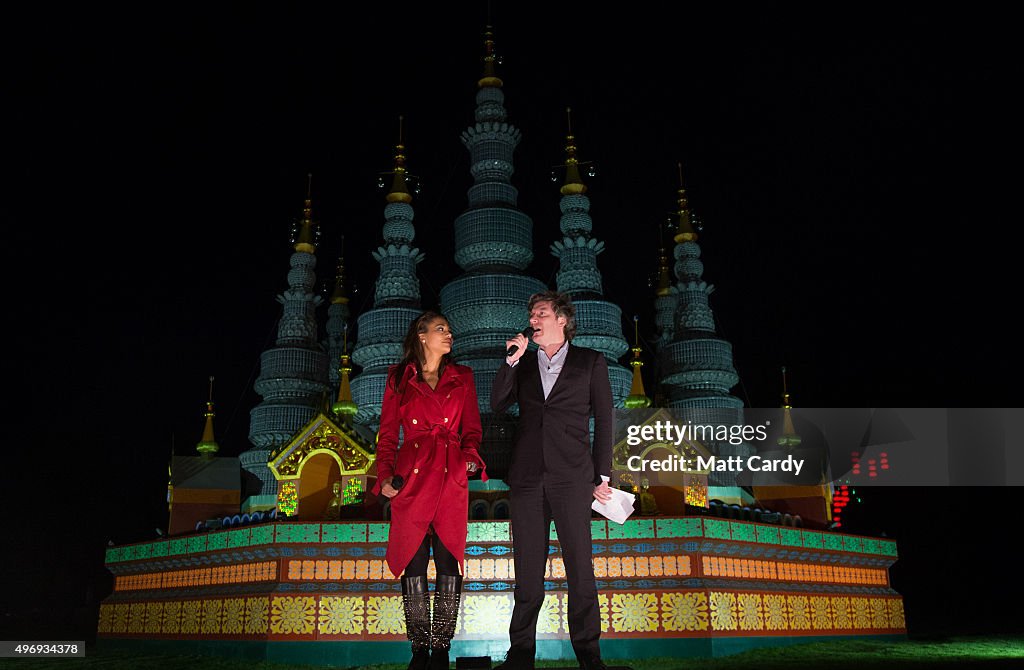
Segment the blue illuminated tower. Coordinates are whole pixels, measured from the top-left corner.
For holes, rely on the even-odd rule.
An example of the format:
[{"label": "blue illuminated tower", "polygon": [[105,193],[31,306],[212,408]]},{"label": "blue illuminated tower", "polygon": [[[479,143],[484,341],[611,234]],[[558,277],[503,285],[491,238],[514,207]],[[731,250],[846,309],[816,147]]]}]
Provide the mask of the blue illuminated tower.
[{"label": "blue illuminated tower", "polygon": [[388,367],[402,359],[402,343],[409,325],[420,313],[420,287],[415,266],[423,260],[424,254],[411,245],[414,238],[412,195],[409,190],[411,180],[405,164],[406,157],[401,135],[395,150],[393,177],[390,189],[385,198],[383,237],[385,244],[372,253],[380,265],[380,272],[376,283],[373,309],[359,315],[357,330],[358,340],[351,359],[363,369],[351,382],[353,400],[359,408],[354,421],[375,431],[379,425],[380,413]]},{"label": "blue illuminated tower", "polygon": [[319,226],[313,223],[311,211],[311,199],[307,193],[302,218],[293,240],[294,252],[291,256],[287,290],[276,297],[282,308],[275,345],[261,354],[260,372],[253,387],[263,400],[251,410],[249,439],[253,446],[240,455],[241,467],[259,481],[258,490],[244,499],[242,511],[249,512],[274,508],[277,503],[277,482],[267,465],[271,450],[291,440],[297,432],[311,420],[322,405],[328,391],[328,356],[318,338],[318,324],[315,311],[323,299],[314,292],[316,259],[315,253],[319,235]]},{"label": "blue illuminated tower", "polygon": [[[704,281],[697,232],[693,226],[680,166],[680,187],[677,192],[678,218],[674,249],[676,284],[669,290],[659,287],[657,304],[659,317],[674,298],[675,306],[670,340],[661,343],[660,360],[662,368],[661,385],[667,395],[666,406],[678,411],[694,423],[732,426],[744,424],[743,402],[729,392],[740,380],[734,368],[731,343],[717,335],[709,298],[715,287]],[[728,498],[738,502],[744,495],[734,486],[731,473],[710,473],[709,486],[729,487],[729,490],[710,491],[708,495]],[[749,444],[716,443],[709,446],[718,457],[745,456],[755,452]]]},{"label": "blue illuminated tower", "polygon": [[441,288],[440,303],[455,332],[454,352],[459,362],[473,368],[484,426],[483,456],[491,472],[500,477],[507,467],[512,434],[510,416],[491,416],[489,405],[492,382],[499,365],[503,364],[506,338],[527,326],[527,303],[530,295],[547,289],[544,283],[522,273],[533,258],[531,218],[517,208],[518,191],[511,183],[514,150],[520,140],[520,131],[508,122],[501,79],[496,76],[493,37],[489,26],[485,38],[484,75],[478,82],[475,117],[476,123],[462,133],[461,139],[470,153],[470,171],[475,183],[468,189],[468,208],[455,219],[455,261],[466,272]]},{"label": "blue illuminated tower", "polygon": [[562,195],[560,227],[564,239],[552,243],[551,253],[560,260],[556,278],[558,290],[569,294],[576,308],[577,331],[573,343],[602,352],[607,358],[614,405],[621,408],[630,391],[632,376],[628,369],[617,362],[630,347],[622,335],[621,322],[621,309],[616,305],[603,299],[602,277],[597,265],[597,256],[604,251],[604,242],[591,237],[592,223],[587,187],[583,182],[570,123],[566,147],[565,179],[560,191]]}]

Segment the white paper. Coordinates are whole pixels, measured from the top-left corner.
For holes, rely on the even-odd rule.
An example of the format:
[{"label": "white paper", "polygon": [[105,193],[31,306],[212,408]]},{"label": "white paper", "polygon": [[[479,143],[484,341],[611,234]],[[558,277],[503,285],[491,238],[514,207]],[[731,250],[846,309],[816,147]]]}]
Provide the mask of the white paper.
[{"label": "white paper", "polygon": [[592,502],[592,509],[598,512],[609,519],[621,525],[634,511],[633,505],[635,500],[635,495],[617,488],[611,488],[612,499],[607,503],[602,503],[596,499]]}]

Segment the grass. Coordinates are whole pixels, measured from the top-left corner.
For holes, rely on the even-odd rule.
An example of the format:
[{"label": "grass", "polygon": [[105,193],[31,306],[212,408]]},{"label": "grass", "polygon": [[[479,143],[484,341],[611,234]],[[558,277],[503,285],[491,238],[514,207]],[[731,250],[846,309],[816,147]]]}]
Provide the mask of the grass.
[{"label": "grass", "polygon": [[[971,668],[1024,667],[1024,636],[972,636],[935,639],[913,639],[899,642],[851,641],[812,643],[756,650],[721,658],[687,658],[605,659],[609,665],[629,666],[635,670],[691,670],[695,665],[704,670],[776,670],[795,668],[827,668],[831,670],[884,670],[890,668],[966,667]],[[180,656],[143,654],[87,648],[85,659],[0,659],[0,669],[14,668],[28,670],[71,670],[79,668],[113,670],[144,670],[151,668],[174,670],[309,670],[323,666],[261,662],[206,656]],[[362,665],[360,670],[405,670],[405,664]],[[537,668],[574,667],[575,663],[563,661],[539,661]]]}]

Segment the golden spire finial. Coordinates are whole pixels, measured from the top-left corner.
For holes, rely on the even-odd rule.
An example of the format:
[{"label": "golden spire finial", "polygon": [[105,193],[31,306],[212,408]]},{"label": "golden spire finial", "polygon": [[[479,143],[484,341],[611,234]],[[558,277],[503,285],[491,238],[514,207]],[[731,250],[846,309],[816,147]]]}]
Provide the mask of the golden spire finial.
[{"label": "golden spire finial", "polygon": [[801,442],[801,437],[796,433],[791,414],[792,407],[790,403],[790,399],[787,386],[786,367],[782,366],[781,370],[782,374],[783,388],[783,434],[776,441],[779,446],[791,448],[798,446]]},{"label": "golden spire finial", "polygon": [[392,185],[390,190],[386,197],[387,202],[397,202],[412,203],[412,196],[409,191],[407,183],[408,179],[407,170],[405,166],[406,157],[404,152],[405,148],[403,142],[403,128],[404,116],[399,115],[399,140],[395,147],[394,165]]},{"label": "golden spire finial", "polygon": [[211,374],[209,378],[209,396],[206,406],[206,411],[204,414],[206,421],[203,434],[201,439],[197,446],[197,452],[211,459],[219,450],[219,446],[215,440],[213,421],[214,416],[213,387],[214,378]]},{"label": "golden spire finial", "polygon": [[624,406],[631,409],[649,407],[651,404],[651,399],[646,396],[641,373],[641,369],[644,364],[640,357],[643,350],[639,343],[638,326],[638,316],[634,314],[634,345],[631,349],[634,358],[628,362],[633,369],[632,382],[630,392],[624,402]]},{"label": "golden spire finial", "polygon": [[495,64],[501,62],[501,58],[495,54],[495,43],[493,37],[492,26],[488,23],[484,35],[484,40],[485,54],[483,58],[484,66],[484,72],[482,78],[478,80],[478,87],[482,88],[487,87],[500,87],[504,84],[496,74]]},{"label": "golden spire finial", "polygon": [[336,273],[334,289],[330,300],[332,304],[347,304],[349,301],[346,290],[345,285],[344,250],[344,236],[342,236],[341,244],[342,248],[340,252],[336,269]]},{"label": "golden spire finial", "polygon": [[340,357],[340,379],[338,395],[336,401],[331,408],[332,414],[339,420],[346,423],[350,423],[358,411],[358,407],[352,398],[349,375],[353,369],[347,351],[347,334],[348,328],[347,323],[344,328],[343,343],[343,352]]},{"label": "golden spire finial", "polygon": [[294,249],[297,251],[303,251],[309,253],[315,253],[316,245],[314,226],[312,219],[311,194],[311,188],[312,174],[308,173],[308,180],[307,195],[304,202],[303,215],[300,225],[297,237],[294,243]]},{"label": "golden spire finial", "polygon": [[579,171],[579,163],[576,153],[577,149],[572,132],[571,121],[571,108],[567,107],[566,110],[567,116],[568,132],[565,149],[567,156],[565,165],[566,169],[566,175],[564,185],[560,188],[560,193],[564,195],[577,194],[583,194],[587,192],[587,187],[582,181]]},{"label": "golden spire finial", "polygon": [[678,164],[679,180],[680,185],[677,194],[677,199],[678,209],[676,213],[678,217],[678,226],[673,240],[678,243],[689,241],[695,242],[698,238],[697,234],[691,224],[691,216],[683,180],[682,165],[680,161]]}]

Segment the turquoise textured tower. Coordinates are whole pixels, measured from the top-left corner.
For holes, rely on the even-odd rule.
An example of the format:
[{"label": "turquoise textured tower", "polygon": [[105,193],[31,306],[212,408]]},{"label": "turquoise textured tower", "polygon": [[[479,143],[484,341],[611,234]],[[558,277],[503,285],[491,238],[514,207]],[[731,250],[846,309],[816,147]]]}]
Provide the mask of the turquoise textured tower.
[{"label": "turquoise textured tower", "polygon": [[352,353],[353,362],[362,367],[362,372],[351,381],[352,396],[359,409],[354,421],[374,431],[378,429],[388,367],[398,363],[402,357],[402,343],[409,325],[420,313],[420,288],[415,267],[425,256],[411,244],[414,238],[412,195],[409,191],[410,178],[405,165],[405,147],[400,141],[396,148],[392,185],[385,199],[383,235],[385,244],[372,253],[380,265],[380,272],[375,287],[374,308],[358,316],[358,341]]},{"label": "turquoise textured tower", "polygon": [[593,224],[589,213],[590,203],[586,185],[582,179],[575,141],[570,125],[566,148],[565,181],[560,190],[562,197],[560,203],[561,217],[559,226],[564,238],[551,244],[551,253],[559,259],[559,269],[556,276],[558,290],[570,295],[576,308],[577,331],[572,343],[602,352],[608,360],[609,376],[615,406],[621,408],[630,392],[632,373],[618,362],[629,348],[621,330],[621,309],[616,305],[603,299],[602,277],[597,265],[597,256],[604,251],[604,243],[591,236]]},{"label": "turquoise textured tower", "polygon": [[476,98],[475,124],[462,133],[461,139],[470,153],[470,170],[475,183],[468,189],[468,208],[455,219],[455,261],[466,272],[442,287],[440,296],[441,308],[449,319],[454,333],[454,352],[459,362],[473,368],[484,428],[483,455],[493,476],[501,477],[507,467],[511,447],[512,425],[510,416],[495,416],[490,413],[490,397],[493,380],[499,365],[504,364],[505,341],[528,324],[526,304],[531,294],[548,289],[544,283],[522,273],[532,259],[532,219],[517,208],[518,191],[511,183],[514,150],[520,140],[520,131],[508,122],[501,80],[495,74],[494,42],[489,27],[485,37],[484,76],[479,80]]},{"label": "turquoise textured tower", "polygon": [[[691,222],[691,214],[681,174],[678,193],[678,225],[674,238],[675,273],[677,280],[674,291],[663,294],[661,288],[655,304],[661,307],[669,303],[669,299],[676,298],[671,338],[662,348],[660,355],[662,370],[661,385],[668,396],[666,406],[672,409],[685,410],[685,416],[695,423],[722,425],[744,425],[743,401],[729,393],[740,379],[734,368],[731,344],[717,335],[709,299],[714,287],[703,280],[703,264],[700,259],[701,250],[697,243],[698,235]],[[716,443],[708,445],[718,457],[745,456],[755,453],[749,444]],[[731,473],[710,473],[709,486],[733,486]],[[735,498],[742,495],[737,489],[724,495]]]},{"label": "turquoise textured tower", "polygon": [[315,253],[320,229],[313,224],[311,201],[307,194],[302,219],[293,242],[294,252],[289,259],[291,268],[287,277],[289,288],[276,298],[283,306],[275,345],[261,354],[260,372],[253,387],[263,400],[251,410],[249,439],[253,447],[240,455],[242,467],[260,481],[259,490],[246,498],[242,505],[243,512],[271,509],[277,505],[277,482],[267,465],[269,455],[274,448],[290,441],[298,431],[310,421],[324,402],[328,390],[328,357],[318,338],[318,324],[315,311],[323,299],[314,293],[316,260]]}]

